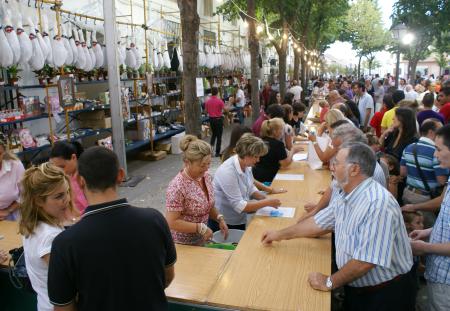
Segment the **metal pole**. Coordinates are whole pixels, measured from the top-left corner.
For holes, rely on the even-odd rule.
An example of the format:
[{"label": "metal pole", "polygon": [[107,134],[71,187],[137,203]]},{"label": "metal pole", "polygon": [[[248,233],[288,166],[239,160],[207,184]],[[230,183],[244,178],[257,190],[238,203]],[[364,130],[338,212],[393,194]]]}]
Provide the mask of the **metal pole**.
[{"label": "metal pole", "polygon": [[113,141],[114,151],[118,157],[120,166],[125,170],[125,174],[128,175],[127,168],[123,121],[123,117],[121,103],[120,78],[118,64],[118,58],[116,42],[117,42],[115,7],[115,0],[111,1],[103,1],[105,36],[106,50],[108,62],[108,82],[110,97],[111,116],[112,120]]},{"label": "metal pole", "polygon": [[398,88],[399,82],[399,75],[400,59],[400,49],[398,49],[397,54],[396,66],[395,81],[395,87]]}]

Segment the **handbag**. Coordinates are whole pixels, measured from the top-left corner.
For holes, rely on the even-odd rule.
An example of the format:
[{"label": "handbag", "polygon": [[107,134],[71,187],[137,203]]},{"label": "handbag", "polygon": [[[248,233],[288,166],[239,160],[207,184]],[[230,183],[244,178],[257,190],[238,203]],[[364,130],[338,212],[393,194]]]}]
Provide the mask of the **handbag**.
[{"label": "handbag", "polygon": [[11,258],[9,261],[9,279],[13,286],[17,289],[24,289],[28,290],[33,291],[32,286],[27,273],[25,261],[24,251],[23,247],[19,247],[21,248],[16,248],[9,251]]},{"label": "handbag", "polygon": [[415,143],[413,147],[413,152],[415,163],[417,169],[422,182],[423,182],[424,186],[426,190],[430,195],[431,199],[435,198],[440,196],[443,190],[443,187],[439,187],[432,189],[431,190],[426,180],[423,172],[420,167],[417,156],[417,152],[416,147],[417,149],[417,143]]}]

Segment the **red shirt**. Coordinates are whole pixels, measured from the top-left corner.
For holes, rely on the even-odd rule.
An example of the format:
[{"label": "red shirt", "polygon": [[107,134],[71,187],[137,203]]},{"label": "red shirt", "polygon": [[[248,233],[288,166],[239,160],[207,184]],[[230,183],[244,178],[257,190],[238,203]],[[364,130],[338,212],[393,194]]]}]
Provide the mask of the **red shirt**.
[{"label": "red shirt", "polygon": [[218,118],[223,116],[224,102],[219,98],[215,96],[211,96],[206,102],[205,105],[205,109],[209,117],[214,118]]},{"label": "red shirt", "polygon": [[329,108],[327,107],[325,107],[321,109],[320,116],[320,123],[321,123],[325,121],[324,119],[326,114],[329,110]]},{"label": "red shirt", "polygon": [[370,122],[370,126],[374,128],[376,132],[377,137],[380,137],[381,135],[381,123],[384,115],[386,111],[387,110],[383,107],[380,111],[375,113]]},{"label": "red shirt", "polygon": [[253,125],[252,128],[252,132],[253,130],[254,135],[259,137],[260,135],[261,128],[262,124],[265,120],[269,120],[269,119],[264,112],[260,112],[260,115]]},{"label": "red shirt", "polygon": [[439,112],[441,114],[444,116],[445,121],[446,125],[449,121],[450,119],[450,102],[449,102],[442,106],[442,107]]}]

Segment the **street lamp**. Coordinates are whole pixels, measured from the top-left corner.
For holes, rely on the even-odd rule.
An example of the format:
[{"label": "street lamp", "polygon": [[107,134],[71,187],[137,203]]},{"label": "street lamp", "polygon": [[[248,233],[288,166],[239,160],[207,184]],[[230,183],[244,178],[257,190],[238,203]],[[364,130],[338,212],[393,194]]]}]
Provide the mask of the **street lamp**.
[{"label": "street lamp", "polygon": [[[404,37],[407,32],[407,27],[403,24],[397,24],[391,28],[391,30],[393,38],[397,43],[397,55],[396,66],[395,83],[395,87],[398,88],[399,81],[400,59],[400,39]],[[408,44],[411,43],[410,41]]]}]

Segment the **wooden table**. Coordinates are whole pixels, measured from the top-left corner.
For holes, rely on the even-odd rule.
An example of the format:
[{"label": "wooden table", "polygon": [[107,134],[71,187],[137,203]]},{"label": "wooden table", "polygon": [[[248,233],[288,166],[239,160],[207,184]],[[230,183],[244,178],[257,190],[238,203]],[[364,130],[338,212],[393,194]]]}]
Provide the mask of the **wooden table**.
[{"label": "wooden table", "polygon": [[[0,236],[4,236],[0,241],[0,248],[8,252],[10,250],[22,246],[22,238],[18,231],[18,223],[13,221],[0,221]],[[5,262],[0,262],[0,266],[8,266],[8,260],[4,261]]]},{"label": "wooden table", "polygon": [[228,260],[234,252],[228,250],[214,249],[202,247],[180,245],[176,244],[177,256],[177,261],[175,265],[175,277],[172,283],[165,291],[168,298],[174,300],[187,303],[205,303],[208,296],[213,286],[219,278]]},{"label": "wooden table", "polygon": [[207,300],[209,305],[227,308],[245,310],[330,310],[331,304],[331,296],[329,292],[322,292],[311,289],[307,281],[309,272],[320,272],[326,274],[331,274],[331,240],[329,235],[318,239],[309,239],[305,238],[275,243],[269,247],[265,247],[260,243],[263,232],[268,229],[275,230],[284,228],[295,223],[297,218],[304,212],[303,207],[304,203],[310,201],[314,202],[320,198],[318,191],[326,188],[330,182],[330,172],[325,170],[311,170],[306,162],[294,162],[286,169],[278,173],[304,174],[304,181],[274,181],[274,186],[288,189],[288,193],[273,195],[282,201],[282,206],[296,207],[296,216],[292,218],[254,217],[247,229],[237,248],[227,264],[224,272],[215,286]]}]

